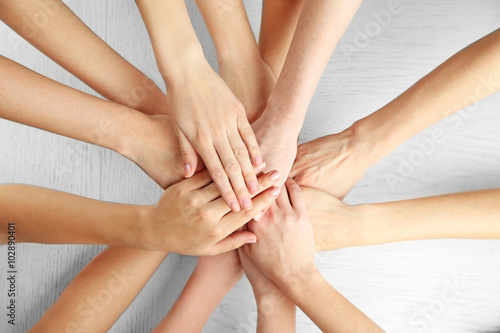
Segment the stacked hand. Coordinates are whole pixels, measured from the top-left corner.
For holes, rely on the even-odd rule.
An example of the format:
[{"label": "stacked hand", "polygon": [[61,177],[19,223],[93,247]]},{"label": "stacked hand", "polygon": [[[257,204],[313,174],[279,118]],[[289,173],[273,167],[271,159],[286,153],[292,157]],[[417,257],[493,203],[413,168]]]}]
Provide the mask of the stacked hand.
[{"label": "stacked hand", "polygon": [[256,172],[264,169],[265,165],[253,131],[246,117],[244,108],[224,82],[212,69],[205,60],[195,64],[186,71],[182,77],[167,84],[167,103],[174,121],[174,128],[179,141],[186,177],[191,177],[194,173],[197,166],[197,153],[204,162],[222,197],[235,213],[242,208],[249,210],[252,206],[249,194],[256,194],[258,190]]},{"label": "stacked hand", "polygon": [[271,187],[279,178],[279,173],[273,172],[263,175],[259,179],[258,191],[262,192],[253,201],[253,208],[247,211],[231,212],[206,170],[188,179],[169,187],[155,206],[147,207],[143,215],[144,221],[138,224],[139,229],[137,235],[141,236],[139,247],[193,255],[213,255],[235,249],[246,243],[256,242],[256,236],[248,231],[234,232],[270,205],[279,192],[279,188]]},{"label": "stacked hand", "polygon": [[316,139],[299,146],[297,156],[290,173],[290,177],[294,178],[299,185],[316,188],[328,193],[338,198],[342,199],[362,177],[367,169],[372,163],[369,152],[357,138],[354,133],[353,127],[351,127],[338,134],[334,134]]},{"label": "stacked hand", "polygon": [[300,188],[295,181],[288,179],[281,193],[261,221],[251,221],[248,225],[248,229],[258,237],[258,243],[243,247],[244,251],[262,272],[279,287],[283,287],[283,283],[290,283],[315,271],[314,256],[314,236],[312,226],[309,221],[306,204]]}]

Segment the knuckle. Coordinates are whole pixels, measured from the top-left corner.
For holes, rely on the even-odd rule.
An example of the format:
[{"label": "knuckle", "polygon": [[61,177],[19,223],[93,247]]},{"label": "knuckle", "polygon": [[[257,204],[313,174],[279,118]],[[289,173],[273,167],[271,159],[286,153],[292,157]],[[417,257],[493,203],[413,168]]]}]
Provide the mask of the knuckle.
[{"label": "knuckle", "polygon": [[245,111],[243,104],[238,100],[236,99],[231,102],[231,110],[236,114],[241,114],[242,112],[246,112]]},{"label": "knuckle", "polygon": [[248,152],[246,148],[247,147],[239,146],[235,148],[234,151],[235,156],[238,157],[243,158],[248,156]]},{"label": "knuckle", "polygon": [[239,163],[235,160],[232,159],[225,163],[225,169],[228,174],[233,174],[241,172],[241,169]]},{"label": "knuckle", "polygon": [[190,195],[185,198],[185,203],[189,206],[197,206],[199,202],[199,199],[197,195]]},{"label": "knuckle", "polygon": [[236,195],[238,198],[242,198],[246,196],[248,196],[248,192],[244,187],[237,190],[236,191]]},{"label": "knuckle", "polygon": [[226,178],[226,174],[222,168],[218,167],[216,167],[210,172],[212,179],[216,182],[220,181]]},{"label": "knuckle", "polygon": [[244,127],[240,129],[241,135],[244,138],[250,138],[254,136],[254,133],[251,127],[249,126],[244,126]]},{"label": "knuckle", "polygon": [[200,130],[196,132],[195,137],[196,142],[200,143],[202,147],[204,145],[211,141],[209,132],[205,130]]},{"label": "knuckle", "polygon": [[187,159],[192,158],[194,154],[191,151],[187,150],[181,150],[181,157],[183,160]]}]

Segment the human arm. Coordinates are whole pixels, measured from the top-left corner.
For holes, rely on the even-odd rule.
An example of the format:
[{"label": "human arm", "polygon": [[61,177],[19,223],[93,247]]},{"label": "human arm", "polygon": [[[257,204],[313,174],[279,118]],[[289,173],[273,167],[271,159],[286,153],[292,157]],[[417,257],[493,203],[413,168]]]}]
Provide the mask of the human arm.
[{"label": "human arm", "polygon": [[335,1],[311,0],[304,2],[294,35],[284,65],[277,82],[269,98],[267,106],[261,117],[253,125],[254,130],[267,166],[279,170],[283,177],[287,177],[289,173],[296,155],[298,137],[308,106],[324,69],[333,51],[360,4],[361,0],[339,0]]},{"label": "human arm", "polygon": [[276,81],[276,76],[261,56],[247,16],[243,1],[239,0],[206,1],[201,0],[196,0],[198,7],[205,21],[215,46],[219,68],[219,73],[221,77],[242,104],[245,109],[247,117],[250,123],[254,122],[262,113],[265,108],[267,101]]},{"label": "human arm", "polygon": [[107,332],[135,298],[168,254],[163,252],[146,251],[123,247],[108,247],[90,262],[75,278],[66,288],[55,303],[50,307],[40,320],[29,332]]},{"label": "human arm", "polygon": [[254,194],[257,188],[256,171],[262,170],[265,166],[254,134],[246,117],[244,108],[224,82],[212,69],[205,58],[200,44],[192,27],[184,1],[180,0],[163,1],[159,0],[137,0],[136,2],[149,32],[159,69],[165,81],[168,91],[166,102],[173,119],[174,127],[179,141],[186,177],[191,177],[197,164],[197,154],[200,155],[226,203],[235,211],[251,208],[250,193]]},{"label": "human arm", "polygon": [[171,309],[158,326],[152,331],[155,333],[181,332],[189,333],[201,332],[205,324],[212,313],[225,296],[234,286],[241,277],[243,272],[237,251],[233,250],[225,253],[214,256],[199,257],[196,267],[186,284],[181,294]]},{"label": "human arm", "polygon": [[[142,249],[173,252],[194,255],[213,255],[233,249],[251,241],[255,241],[255,236],[249,232],[234,232],[270,204],[280,190],[276,188],[271,188],[279,176],[273,173],[259,177],[260,194],[254,199],[254,206],[250,211],[231,212],[220,196],[208,173],[203,171],[193,177],[171,186],[164,192],[156,205],[146,206],[119,204],[90,199],[66,193],[25,185],[0,185],[0,224],[6,232],[8,223],[16,223],[16,238],[19,242],[90,244],[105,244],[119,246],[128,246]],[[5,244],[8,239],[5,235],[0,242]]]},{"label": "human arm", "polygon": [[308,217],[306,202],[298,185],[292,180],[287,180],[285,188],[262,220],[249,222],[248,228],[258,236],[258,243],[244,246],[246,253],[262,272],[266,275],[324,332],[383,332],[378,326],[334,289],[319,273],[314,260],[314,238],[313,229]]},{"label": "human arm", "polygon": [[252,286],[256,301],[258,314],[257,321],[257,333],[274,332],[295,332],[295,325],[296,313],[295,304],[279,289],[277,285],[264,275],[248,257],[242,247],[238,251],[245,273]]},{"label": "human arm", "polygon": [[124,106],[89,95],[42,76],[0,55],[0,74],[4,79],[0,81],[0,117],[6,119],[113,150],[135,162],[154,180],[164,188],[183,179],[183,173],[178,143],[173,132],[169,116],[148,116]]},{"label": "human arm", "polygon": [[263,2],[262,16],[259,39],[259,48],[261,56],[271,68],[276,77],[279,77],[289,50],[305,0],[267,0]]},{"label": "human arm", "polygon": [[[155,83],[116,52],[83,23],[61,0],[29,0],[25,1],[0,1],[0,19],[39,50],[85,83],[105,98],[148,114],[169,114],[165,102],[165,96]],[[39,24],[39,20],[44,18],[43,24]]]},{"label": "human arm", "polygon": [[400,241],[445,238],[490,239],[500,239],[500,225],[498,221],[500,196],[500,189],[450,194],[391,202],[350,206],[342,202],[330,195],[317,189],[302,187],[305,196],[309,215],[315,232],[316,251],[326,251],[344,247],[374,245]]},{"label": "human arm", "polygon": [[478,101],[500,89],[500,67],[497,60],[500,56],[500,30],[496,30],[457,53],[381,109],[358,121],[341,133],[318,139],[301,145],[291,175],[301,185],[319,188],[338,197],[345,196],[370,166],[383,158],[404,141],[438,121]]}]

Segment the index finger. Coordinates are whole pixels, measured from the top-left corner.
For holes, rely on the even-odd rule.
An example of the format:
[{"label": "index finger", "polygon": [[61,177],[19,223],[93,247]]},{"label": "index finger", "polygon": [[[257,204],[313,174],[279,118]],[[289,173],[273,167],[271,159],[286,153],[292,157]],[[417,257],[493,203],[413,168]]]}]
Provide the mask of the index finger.
[{"label": "index finger", "polygon": [[264,209],[270,206],[275,199],[279,195],[280,189],[277,187],[271,187],[271,188],[263,192],[253,199],[253,206],[251,210],[245,211],[241,211],[237,213],[231,212],[221,219],[221,233],[226,236],[233,232],[251,220]]}]

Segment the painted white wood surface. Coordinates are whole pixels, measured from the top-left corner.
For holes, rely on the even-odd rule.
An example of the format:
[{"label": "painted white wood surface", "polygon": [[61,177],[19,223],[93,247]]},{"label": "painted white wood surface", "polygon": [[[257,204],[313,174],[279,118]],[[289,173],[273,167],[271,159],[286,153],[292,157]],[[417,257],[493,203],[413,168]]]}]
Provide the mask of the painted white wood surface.
[{"label": "painted white wood surface", "polygon": [[[332,285],[389,332],[491,332],[500,333],[500,241],[433,240],[408,242],[368,247],[345,249],[318,255],[317,260],[322,271]],[[364,2],[333,56],[311,104],[301,136],[302,142],[344,129],[357,119],[376,110],[458,50],[500,26],[500,2],[496,0],[467,1],[463,0],[400,0],[401,11],[363,44],[354,44],[359,31],[376,30],[374,13],[387,8],[390,0],[373,0]],[[430,131],[425,131],[397,148],[393,153],[373,167],[346,198],[347,203],[376,202],[471,190],[500,187],[500,95],[495,95],[480,103],[469,112],[443,121],[433,126],[444,131],[447,140],[436,145],[434,151],[415,163],[410,171],[401,173],[400,164],[418,154],[420,141],[431,138]],[[0,119],[0,183],[25,183],[48,187],[98,199],[137,204],[153,203],[162,192],[139,168],[115,153]],[[19,324],[13,332],[23,332],[33,325],[71,280],[103,247],[97,246],[53,246],[19,245]],[[100,36],[132,63],[160,83],[147,34],[133,1],[67,0],[67,4]],[[171,254],[110,332],[147,332],[155,326],[175,301],[195,264],[194,258]],[[217,308],[203,332],[254,332],[256,314],[255,305],[248,282],[244,277]],[[40,73],[81,90],[92,93],[90,89],[42,55],[5,26],[0,23],[0,53]],[[193,21],[210,63],[216,67],[214,50],[203,22],[192,1],[188,1]],[[261,2],[247,0],[246,4],[257,35]],[[319,332],[303,314],[298,313],[298,332]],[[1,310],[0,332],[9,332]],[[342,51],[352,45],[358,49],[350,54]],[[2,280],[0,294],[5,295],[5,284]],[[397,183],[389,182],[395,175],[400,177]],[[5,249],[0,249],[0,258],[5,258]],[[454,299],[439,300],[442,294]]]}]

